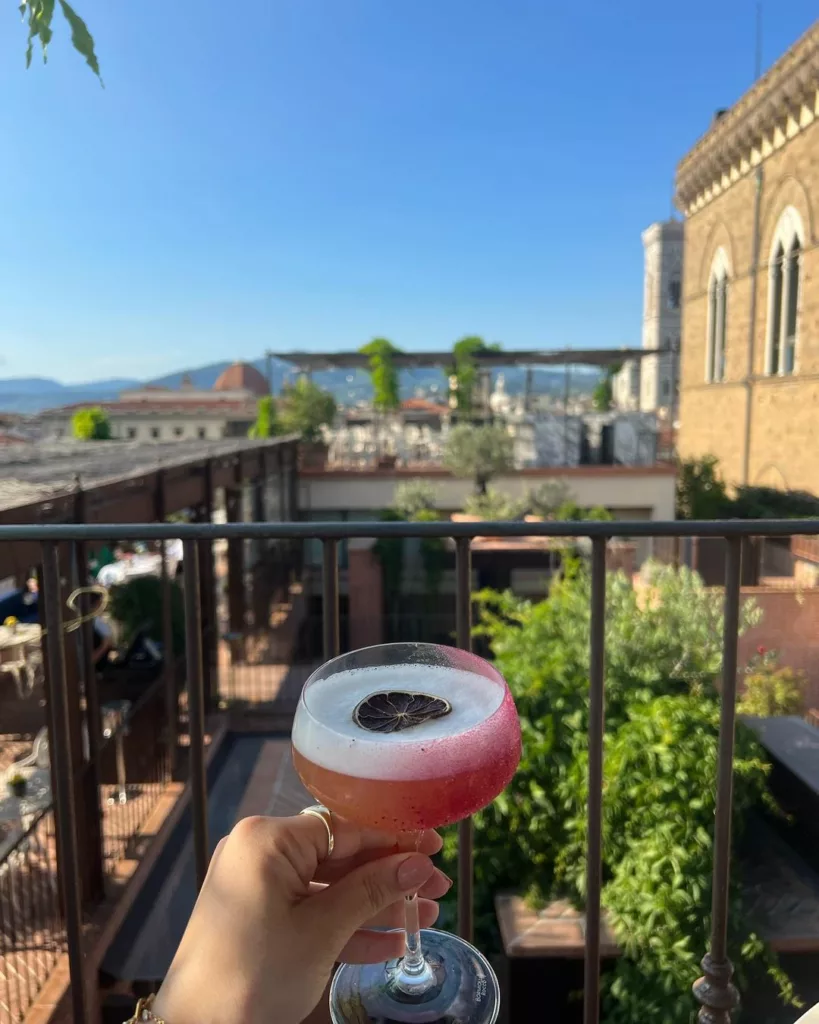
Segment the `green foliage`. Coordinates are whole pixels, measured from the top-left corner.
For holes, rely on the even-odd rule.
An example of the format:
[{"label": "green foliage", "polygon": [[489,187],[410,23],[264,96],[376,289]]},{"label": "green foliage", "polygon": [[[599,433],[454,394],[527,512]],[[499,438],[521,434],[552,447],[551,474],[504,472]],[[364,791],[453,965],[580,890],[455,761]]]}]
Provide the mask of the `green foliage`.
[{"label": "green foliage", "polygon": [[[698,962],[708,944],[719,704],[713,685],[721,666],[722,596],[707,590],[694,572],[652,565],[647,591],[636,592],[622,573],[608,575],[606,618],[606,704],[603,902],[624,953],[606,980],[604,1019],[613,1024],[653,1021],[689,1024],[695,1007],[689,989],[699,973]],[[482,592],[480,634],[488,638],[496,665],[510,684],[521,719],[523,755],[519,771],[505,792],[476,817],[476,911],[481,943],[492,943],[493,893],[514,888],[537,901],[565,898],[582,907],[585,893],[590,611],[590,578],[582,563],[572,562],[544,602],[530,603],[509,593]],[[739,835],[748,810],[762,800],[767,769],[750,734],[740,729],[735,760],[735,827]],[[768,969],[771,959],[739,910],[732,915],[731,957]],[[741,609],[741,632],[760,621],[759,611],[747,601]],[[447,870],[454,869],[454,835],[445,842]]]},{"label": "green foliage", "polygon": [[404,519],[411,520],[416,517],[418,513],[434,509],[436,504],[437,491],[434,485],[427,481],[419,478],[415,478],[401,483],[395,488],[393,507]]},{"label": "green foliage", "polygon": [[474,356],[482,353],[500,351],[500,344],[487,344],[482,338],[475,336],[468,336],[459,340],[453,347],[453,362],[449,368],[449,374],[455,376],[457,380],[457,387],[455,391],[456,407],[461,416],[471,414],[474,404],[474,392],[478,377],[478,371]]},{"label": "green foliage", "polygon": [[253,439],[264,439],[274,437],[280,432],[277,417],[277,410],[272,396],[261,396],[257,403],[257,417],[255,422],[248,432],[248,438]]},{"label": "green foliage", "polygon": [[[423,537],[420,544],[420,553],[425,575],[426,590],[428,594],[437,594],[440,590],[440,586],[447,560],[446,546],[443,538],[431,537]],[[433,508],[420,508],[408,518],[415,522],[435,522],[440,520],[439,514]]]},{"label": "green foliage", "polygon": [[[398,600],[400,593],[403,576],[404,554],[404,538],[398,537],[382,537],[377,540],[373,547],[373,552],[381,563],[383,576],[385,600],[388,606],[393,606]],[[404,520],[404,516],[392,509],[382,510],[379,519],[383,522],[399,522]]]},{"label": "green foliage", "polygon": [[[23,19],[28,24],[28,38],[26,52],[26,68],[30,67],[35,41],[40,43],[44,63],[47,62],[48,50],[53,34],[52,23],[56,0],[20,0],[19,8]],[[99,65],[95,51],[94,41],[84,21],[66,0],[58,0],[62,13],[71,28],[71,43],[101,81]]]},{"label": "green foliage", "polygon": [[702,520],[721,518],[730,519],[819,518],[819,497],[804,491],[784,491],[769,487],[737,486],[733,499],[729,497],[724,483],[719,474],[716,456],[707,455],[682,461],[678,464],[677,487],[677,518]]},{"label": "green foliage", "polygon": [[774,488],[764,487],[741,486],[736,489],[734,500],[730,504],[730,516],[734,518],[751,519],[784,518],[819,518],[819,498],[807,492],[799,491],[781,491]]},{"label": "green foliage", "polygon": [[[111,589],[109,609],[112,618],[121,625],[123,641],[128,645],[140,629],[145,628],[149,636],[157,642],[163,642],[162,607],[162,581],[158,576],[146,575],[133,578]],[[172,633],[175,657],[184,652],[185,644],[185,624],[184,605],[182,589],[176,581],[170,581]]]},{"label": "green foliage", "polygon": [[787,715],[801,715],[804,710],[804,696],[807,680],[804,672],[787,667],[778,667],[779,653],[760,646],[748,665],[738,705],[739,713],[763,717]]},{"label": "green foliage", "polygon": [[464,512],[470,515],[474,515],[488,521],[500,521],[515,520],[521,518],[526,508],[526,502],[512,498],[493,488],[489,488],[483,493],[474,493],[468,496],[464,504]]},{"label": "green foliage", "polygon": [[388,340],[383,338],[376,338],[359,349],[360,354],[368,355],[371,380],[373,388],[373,403],[375,408],[384,411],[397,410],[400,406],[399,375],[394,365],[393,357],[401,351]]},{"label": "green foliage", "polygon": [[526,501],[528,511],[532,514],[541,516],[548,519],[554,518],[557,510],[573,501],[573,494],[566,480],[546,481],[536,488],[530,489],[527,494]]},{"label": "green foliage", "polygon": [[592,394],[592,402],[593,406],[596,411],[605,412],[611,409],[613,401],[613,388],[611,375],[607,373],[597,384],[594,388]]},{"label": "green foliage", "polygon": [[90,407],[78,410],[72,417],[72,432],[75,439],[88,441],[92,440],[99,441],[111,439],[111,430],[109,417],[101,407]]},{"label": "green foliage", "polygon": [[462,424],[453,428],[448,434],[444,456],[444,465],[457,476],[474,478],[477,493],[485,492],[488,481],[494,476],[510,469],[513,464],[513,440],[504,427],[494,425],[474,426]]},{"label": "green foliage", "polygon": [[306,376],[302,376],[295,383],[284,387],[279,419],[283,433],[297,433],[308,443],[316,442],[320,437],[320,428],[333,422],[336,411],[336,403],[333,395],[322,389]]},{"label": "green foliage", "polygon": [[698,458],[679,461],[676,489],[677,518],[698,520],[718,518],[723,516],[729,503],[725,486],[718,472],[718,461],[715,456],[707,455]]},{"label": "green foliage", "polygon": [[551,518],[558,521],[614,521],[614,515],[603,506],[583,507],[570,499],[558,507]]}]

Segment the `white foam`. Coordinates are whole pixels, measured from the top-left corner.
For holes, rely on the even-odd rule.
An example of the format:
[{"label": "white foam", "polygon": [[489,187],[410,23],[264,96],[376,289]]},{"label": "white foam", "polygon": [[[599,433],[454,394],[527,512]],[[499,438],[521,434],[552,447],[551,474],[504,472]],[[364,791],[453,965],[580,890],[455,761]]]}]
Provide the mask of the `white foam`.
[{"label": "white foam", "polygon": [[[436,773],[431,761],[445,757],[454,737],[462,737],[488,721],[502,704],[506,691],[499,683],[468,671],[453,668],[407,665],[370,668],[345,672],[311,683],[305,692],[305,707],[300,705],[293,724],[292,741],[295,749],[315,763],[330,770],[365,778],[398,779]],[[446,699],[453,706],[450,714],[389,735],[369,732],[354,723],[353,713],[358,704],[371,694],[390,690],[422,692]]]}]

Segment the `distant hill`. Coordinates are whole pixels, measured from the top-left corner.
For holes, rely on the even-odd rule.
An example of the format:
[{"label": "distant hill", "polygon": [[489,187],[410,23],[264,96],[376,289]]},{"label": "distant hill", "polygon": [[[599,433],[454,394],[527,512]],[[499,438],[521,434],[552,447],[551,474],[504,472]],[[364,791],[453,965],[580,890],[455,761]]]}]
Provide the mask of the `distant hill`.
[{"label": "distant hill", "polygon": [[[139,386],[143,382],[130,378],[113,378],[79,384],[66,385],[48,378],[29,377],[0,379],[0,411],[33,415],[47,408],[74,403],[90,403],[115,400],[121,391]],[[339,403],[349,404],[369,399],[372,392],[368,373],[360,370],[338,370],[319,370],[313,374],[314,382],[333,393]],[[400,377],[400,391],[403,398],[413,397],[418,391],[428,396],[445,396],[447,389],[447,380],[443,370],[421,368],[414,370],[402,370]],[[148,381],[152,385],[178,389],[184,378],[188,378],[196,389],[211,389],[221,373],[231,365],[229,360],[176,372]],[[533,375],[533,388],[536,393],[561,395],[564,387],[564,374],[561,368],[535,368]],[[572,394],[589,393],[599,378],[597,370],[573,368],[570,384]],[[274,358],[271,365],[274,393],[279,393],[286,382],[295,380],[296,372],[292,365]],[[507,391],[511,394],[519,393],[525,387],[525,371],[517,366],[503,370]],[[266,360],[261,359],[251,363],[264,375],[267,371]]]},{"label": "distant hill", "polygon": [[0,410],[25,414],[34,414],[44,409],[56,406],[80,402],[95,402],[115,399],[122,390],[135,386],[140,382],[131,378],[114,378],[78,384],[67,385],[53,379],[36,377],[0,379]]}]

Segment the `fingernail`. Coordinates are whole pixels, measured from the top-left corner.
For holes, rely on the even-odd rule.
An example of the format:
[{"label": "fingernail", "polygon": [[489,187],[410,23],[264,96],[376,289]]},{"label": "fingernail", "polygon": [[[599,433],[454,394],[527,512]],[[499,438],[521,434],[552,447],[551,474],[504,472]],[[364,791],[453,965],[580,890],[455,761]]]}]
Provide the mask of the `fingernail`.
[{"label": "fingernail", "polygon": [[447,884],[448,889],[452,887],[453,881],[448,875],[439,869],[438,872],[441,877]]},{"label": "fingernail", "polygon": [[429,858],[423,855],[416,854],[410,856],[400,864],[397,874],[398,883],[402,890],[412,891],[425,883],[432,875],[435,869]]}]

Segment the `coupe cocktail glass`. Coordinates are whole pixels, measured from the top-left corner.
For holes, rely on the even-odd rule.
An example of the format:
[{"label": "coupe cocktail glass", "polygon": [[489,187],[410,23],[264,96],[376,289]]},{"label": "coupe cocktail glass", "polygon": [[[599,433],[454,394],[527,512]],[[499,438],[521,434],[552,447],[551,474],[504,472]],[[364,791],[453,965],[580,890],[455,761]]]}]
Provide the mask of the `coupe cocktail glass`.
[{"label": "coupe cocktail glass", "polygon": [[[305,683],[294,722],[292,735],[294,764],[306,788],[332,811],[366,827],[411,834],[459,821],[490,803],[509,783],[520,760],[520,729],[514,703],[504,680],[489,663],[465,651],[431,644],[399,643],[361,649],[334,659],[317,670]],[[437,1024],[493,1024],[499,1008],[498,982],[487,960],[470,944],[450,933],[429,929],[419,931],[416,897],[406,901],[406,947],[404,957],[382,965],[344,965],[336,972],[331,991],[331,1010],[334,1024],[377,1022],[427,1022]]]}]

